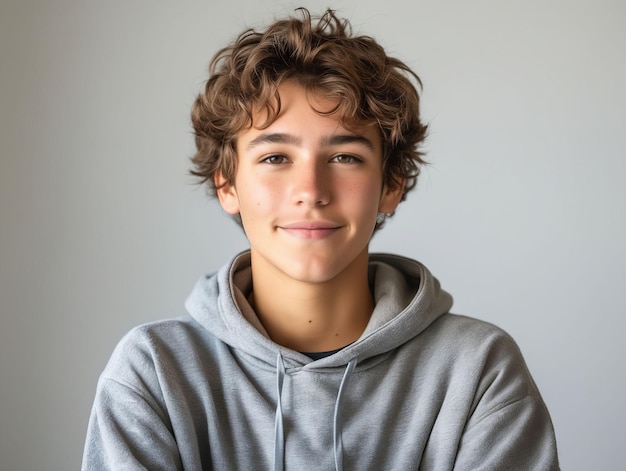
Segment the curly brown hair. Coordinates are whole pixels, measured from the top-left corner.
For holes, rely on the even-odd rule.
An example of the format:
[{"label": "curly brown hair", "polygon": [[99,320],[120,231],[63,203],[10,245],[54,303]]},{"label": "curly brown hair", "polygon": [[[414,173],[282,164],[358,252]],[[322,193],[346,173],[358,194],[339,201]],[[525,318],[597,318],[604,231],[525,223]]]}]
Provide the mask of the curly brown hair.
[{"label": "curly brown hair", "polygon": [[320,17],[312,17],[307,9],[299,8],[300,18],[292,17],[277,21],[264,31],[246,30],[231,44],[216,53],[209,65],[209,77],[203,92],[197,96],[192,109],[192,121],[197,151],[192,158],[193,168],[191,173],[207,184],[210,196],[216,196],[215,174],[219,171],[228,183],[234,183],[237,163],[236,142],[238,133],[252,125],[253,112],[265,109],[268,119],[263,123],[254,123],[258,127],[267,127],[277,118],[281,108],[278,86],[286,80],[294,80],[307,89],[337,99],[337,107],[325,114],[336,114],[346,127],[377,124],[381,135],[383,151],[383,178],[386,185],[393,188],[399,184],[405,183],[402,200],[415,185],[424,159],[419,147],[426,137],[427,126],[421,122],[419,109],[421,80],[405,63],[387,55],[382,47],[370,36],[354,36],[348,20],[341,20],[330,8]]}]

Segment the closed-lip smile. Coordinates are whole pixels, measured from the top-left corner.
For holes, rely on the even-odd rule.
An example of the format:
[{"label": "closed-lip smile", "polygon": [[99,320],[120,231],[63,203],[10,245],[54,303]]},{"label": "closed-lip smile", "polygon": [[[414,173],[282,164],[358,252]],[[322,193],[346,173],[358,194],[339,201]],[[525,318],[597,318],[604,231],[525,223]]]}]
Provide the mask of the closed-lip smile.
[{"label": "closed-lip smile", "polygon": [[318,240],[323,239],[332,235],[341,227],[341,225],[327,221],[298,221],[277,226],[278,228],[297,238]]}]

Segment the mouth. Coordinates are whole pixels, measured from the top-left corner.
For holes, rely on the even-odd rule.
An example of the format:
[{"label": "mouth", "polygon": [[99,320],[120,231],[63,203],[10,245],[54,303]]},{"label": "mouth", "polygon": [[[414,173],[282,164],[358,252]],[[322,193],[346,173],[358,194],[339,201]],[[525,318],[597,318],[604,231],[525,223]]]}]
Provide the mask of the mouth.
[{"label": "mouth", "polygon": [[278,226],[278,228],[292,236],[302,239],[319,240],[329,237],[336,233],[341,227],[340,225],[330,222],[318,221],[303,221],[301,222],[296,222]]}]

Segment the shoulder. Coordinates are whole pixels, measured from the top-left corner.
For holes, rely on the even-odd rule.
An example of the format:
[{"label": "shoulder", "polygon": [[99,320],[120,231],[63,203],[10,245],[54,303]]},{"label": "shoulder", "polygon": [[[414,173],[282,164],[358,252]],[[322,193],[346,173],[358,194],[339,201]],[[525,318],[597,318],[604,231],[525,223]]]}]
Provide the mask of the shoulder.
[{"label": "shoulder", "polygon": [[432,324],[428,330],[428,335],[433,337],[446,344],[454,345],[456,349],[466,352],[469,351],[484,352],[495,348],[519,352],[519,349],[513,338],[503,329],[489,322],[466,316],[448,313],[443,315]]},{"label": "shoulder", "polygon": [[453,382],[460,379],[467,386],[472,385],[477,391],[496,386],[503,387],[514,384],[517,397],[537,394],[536,388],[519,347],[513,338],[505,330],[491,323],[465,316],[445,313],[426,330],[418,341],[422,343],[420,350],[427,353],[428,363],[432,363],[438,372]]},{"label": "shoulder", "polygon": [[504,330],[493,324],[465,316],[453,315],[446,315],[433,325],[435,333],[442,341],[448,354],[449,372],[471,385],[475,392],[475,402],[472,408],[480,410],[479,402],[486,411],[531,398],[532,402],[542,403],[539,392],[525,361],[522,352],[513,338]]},{"label": "shoulder", "polygon": [[219,350],[224,346],[190,316],[186,315],[181,317],[144,324],[133,328],[121,339],[115,348],[101,376],[101,381],[112,380],[136,389],[150,386],[164,381],[183,380],[182,375],[197,373],[211,365],[210,359],[219,354]]},{"label": "shoulder", "polygon": [[209,340],[206,332],[189,314],[178,318],[169,319],[152,322],[140,325],[133,328],[119,341],[112,356],[112,359],[120,355],[131,356],[140,354],[149,356],[162,355],[167,351],[174,355],[178,349],[188,349],[190,345]]},{"label": "shoulder", "polygon": [[194,336],[200,334],[203,329],[190,315],[185,314],[179,317],[155,321],[139,325],[132,328],[120,341],[120,345],[149,342],[167,342],[181,337]]}]

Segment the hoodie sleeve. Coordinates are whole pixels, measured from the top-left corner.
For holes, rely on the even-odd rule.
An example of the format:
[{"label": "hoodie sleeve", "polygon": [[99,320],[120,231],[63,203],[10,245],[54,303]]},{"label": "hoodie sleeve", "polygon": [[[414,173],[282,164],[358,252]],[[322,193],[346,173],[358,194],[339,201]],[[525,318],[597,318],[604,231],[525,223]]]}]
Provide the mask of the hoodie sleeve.
[{"label": "hoodie sleeve", "polygon": [[182,468],[175,439],[164,415],[156,406],[131,387],[104,376],[100,379],[96,396],[89,423],[82,466],[82,470],[110,470],[133,469],[168,470],[178,470]]},{"label": "hoodie sleeve", "polygon": [[154,331],[164,330],[171,334],[174,329],[168,324],[154,324],[154,327],[142,326],[132,329],[117,345],[99,380],[88,427],[82,466],[82,470],[115,470],[128,469],[179,470],[183,468],[181,458],[163,389],[163,385],[160,380],[170,376],[167,361],[168,355],[158,346],[160,335]]},{"label": "hoodie sleeve", "polygon": [[503,332],[488,341],[487,350],[483,366],[483,372],[475,395],[474,404],[459,446],[454,470],[519,470],[548,471],[559,470],[554,431],[547,409],[529,372],[519,349],[513,339]]}]

